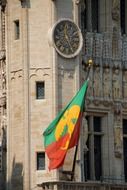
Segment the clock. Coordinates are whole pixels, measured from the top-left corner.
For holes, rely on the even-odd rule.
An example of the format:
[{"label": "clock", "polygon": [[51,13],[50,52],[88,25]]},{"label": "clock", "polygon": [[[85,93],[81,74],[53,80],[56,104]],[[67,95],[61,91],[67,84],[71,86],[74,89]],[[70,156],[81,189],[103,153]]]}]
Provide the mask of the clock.
[{"label": "clock", "polygon": [[78,55],[82,48],[83,44],[83,40],[80,29],[79,28],[72,20],[68,19],[63,19],[59,21],[54,25],[52,32],[52,37],[54,46],[57,52],[62,56],[66,58],[72,58]]}]

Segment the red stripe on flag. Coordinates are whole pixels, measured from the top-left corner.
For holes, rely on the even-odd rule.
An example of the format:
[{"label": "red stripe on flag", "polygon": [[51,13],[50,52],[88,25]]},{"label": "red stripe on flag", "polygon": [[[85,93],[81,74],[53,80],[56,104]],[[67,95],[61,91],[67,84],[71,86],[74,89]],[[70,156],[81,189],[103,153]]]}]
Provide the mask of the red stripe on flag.
[{"label": "red stripe on flag", "polygon": [[75,126],[74,131],[71,137],[69,145],[67,149],[62,149],[63,146],[64,148],[66,143],[70,137],[69,138],[69,134],[67,134],[63,137],[62,137],[57,141],[53,143],[46,147],[46,152],[50,161],[49,164],[49,170],[57,168],[63,165],[64,160],[68,149],[69,149],[78,144],[80,129],[80,125],[82,116],[81,111],[77,122]]}]

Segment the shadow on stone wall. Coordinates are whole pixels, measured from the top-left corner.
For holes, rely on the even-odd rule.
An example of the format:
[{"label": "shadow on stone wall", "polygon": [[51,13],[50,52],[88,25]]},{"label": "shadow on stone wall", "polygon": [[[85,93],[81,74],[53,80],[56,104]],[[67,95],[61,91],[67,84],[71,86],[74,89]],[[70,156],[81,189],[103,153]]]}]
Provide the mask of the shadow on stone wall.
[{"label": "shadow on stone wall", "polygon": [[0,172],[0,190],[5,190],[5,183],[4,179],[3,174],[4,173]]},{"label": "shadow on stone wall", "polygon": [[2,138],[1,140],[2,142],[1,151],[0,149],[1,153],[1,162],[0,165],[1,163],[0,178],[0,190],[5,190],[6,188],[6,160],[7,162],[6,158],[7,154],[5,153],[7,153],[6,142],[6,125],[2,127],[2,136],[1,134]]},{"label": "shadow on stone wall", "polygon": [[7,184],[8,190],[23,190],[23,164],[21,163],[16,163],[15,161],[15,157],[13,160],[12,172],[11,177]]}]

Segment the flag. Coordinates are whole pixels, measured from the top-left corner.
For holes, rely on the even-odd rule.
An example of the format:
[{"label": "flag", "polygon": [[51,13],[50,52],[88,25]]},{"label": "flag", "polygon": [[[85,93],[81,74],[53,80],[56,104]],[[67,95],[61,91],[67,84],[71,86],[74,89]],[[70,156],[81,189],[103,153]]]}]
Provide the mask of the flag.
[{"label": "flag", "polygon": [[86,80],[81,88],[69,103],[57,116],[49,125],[47,129],[45,130],[43,134],[44,138],[44,144],[46,153],[49,159],[49,170],[58,168],[63,165],[67,150],[77,145],[79,137],[80,130],[80,126],[83,110],[85,98],[85,96],[87,89],[88,84],[88,80]]}]

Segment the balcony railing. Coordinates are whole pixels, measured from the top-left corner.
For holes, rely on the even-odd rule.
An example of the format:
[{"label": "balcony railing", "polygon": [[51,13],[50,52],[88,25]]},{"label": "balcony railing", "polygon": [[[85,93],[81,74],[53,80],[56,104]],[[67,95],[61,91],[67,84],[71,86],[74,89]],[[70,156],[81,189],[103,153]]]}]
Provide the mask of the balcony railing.
[{"label": "balcony railing", "polygon": [[62,181],[59,181],[55,182],[46,182],[41,184],[40,187],[42,187],[42,189],[47,190],[66,190],[64,189],[69,190],[127,190],[127,185],[125,184],[114,184],[102,183],[98,183],[92,182],[94,183],[90,182],[92,183],[85,182],[87,183],[73,182]]}]

